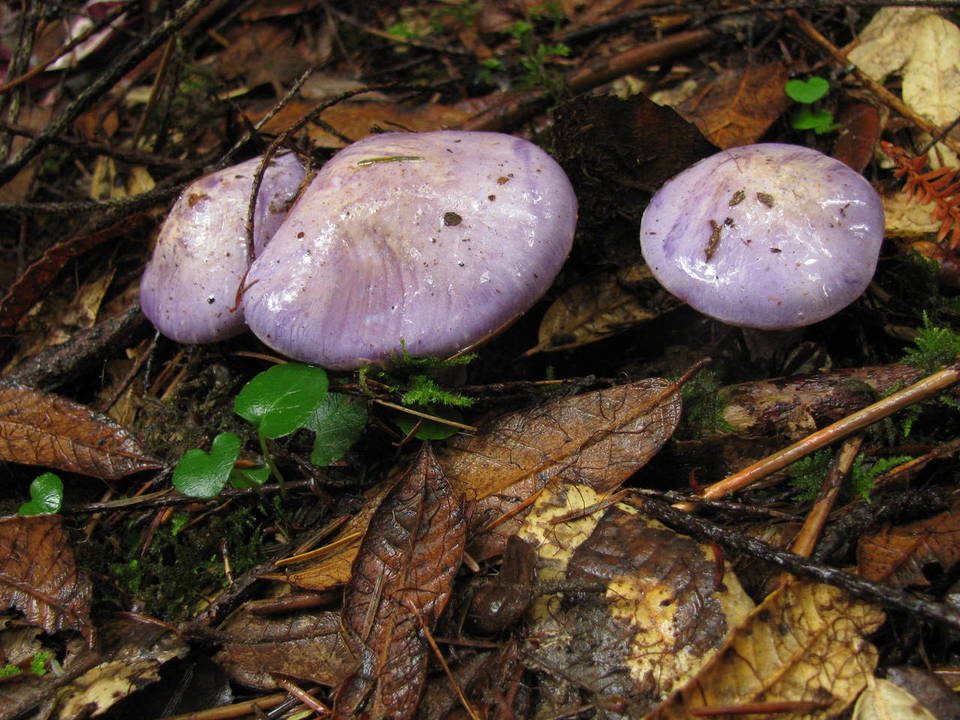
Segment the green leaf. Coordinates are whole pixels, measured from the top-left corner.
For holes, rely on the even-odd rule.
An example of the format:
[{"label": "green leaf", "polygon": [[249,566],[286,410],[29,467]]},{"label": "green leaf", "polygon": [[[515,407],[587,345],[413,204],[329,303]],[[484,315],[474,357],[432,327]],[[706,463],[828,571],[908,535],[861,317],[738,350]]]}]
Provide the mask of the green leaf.
[{"label": "green leaf", "polygon": [[[416,439],[431,440],[442,440],[450,437],[460,431],[457,427],[451,425],[430,420],[422,420],[422,425],[415,435]],[[395,418],[396,424],[406,436],[410,433],[422,418],[405,413],[399,413]],[[462,416],[455,411],[447,410],[441,415],[449,419],[460,421]],[[440,412],[433,414],[441,416]]]},{"label": "green leaf", "polygon": [[315,433],[314,446],[311,455],[311,463],[320,466],[327,466],[341,459],[358,438],[367,424],[367,411],[364,403],[353,397],[339,393],[330,393],[321,402],[304,426]]},{"label": "green leaf", "polygon": [[272,439],[287,435],[303,427],[328,392],[328,380],[325,372],[322,368],[295,363],[289,363],[275,366],[257,375],[241,389],[235,400],[235,412],[253,424],[261,436]]},{"label": "green leaf", "polygon": [[795,129],[804,130],[810,129],[815,131],[816,134],[822,134],[833,131],[839,128],[839,124],[835,124],[833,114],[826,110],[822,109],[814,111],[807,108],[802,108],[792,115],[792,125]]},{"label": "green leaf", "polygon": [[271,468],[267,465],[254,468],[234,468],[230,475],[229,480],[231,485],[236,488],[245,489],[264,485],[271,475]]},{"label": "green leaf", "polygon": [[805,80],[795,79],[788,81],[785,85],[785,92],[792,99],[800,103],[809,104],[814,102],[825,96],[829,91],[829,83],[826,79],[815,76]]},{"label": "green leaf", "polygon": [[55,473],[48,472],[39,476],[32,481],[30,487],[31,500],[21,505],[18,510],[18,515],[25,516],[56,513],[61,509],[63,494],[63,482]]},{"label": "green leaf", "polygon": [[213,439],[210,454],[198,449],[188,450],[174,468],[172,481],[177,490],[186,495],[194,497],[215,497],[223,490],[239,454],[241,442],[238,436],[229,432],[219,434]]}]

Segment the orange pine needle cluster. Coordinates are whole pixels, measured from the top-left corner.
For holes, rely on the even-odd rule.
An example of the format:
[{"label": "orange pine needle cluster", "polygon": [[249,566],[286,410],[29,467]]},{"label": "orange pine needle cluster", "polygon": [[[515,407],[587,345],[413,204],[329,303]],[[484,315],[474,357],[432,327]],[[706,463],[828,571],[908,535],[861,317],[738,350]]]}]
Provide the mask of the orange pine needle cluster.
[{"label": "orange pine needle cluster", "polygon": [[944,167],[934,170],[928,170],[928,154],[912,158],[907,151],[888,142],[880,141],[880,149],[898,166],[893,175],[905,178],[904,190],[907,197],[920,203],[935,202],[935,207],[931,216],[941,224],[936,241],[941,244],[949,237],[948,245],[950,250],[956,250],[960,245],[960,169]]}]

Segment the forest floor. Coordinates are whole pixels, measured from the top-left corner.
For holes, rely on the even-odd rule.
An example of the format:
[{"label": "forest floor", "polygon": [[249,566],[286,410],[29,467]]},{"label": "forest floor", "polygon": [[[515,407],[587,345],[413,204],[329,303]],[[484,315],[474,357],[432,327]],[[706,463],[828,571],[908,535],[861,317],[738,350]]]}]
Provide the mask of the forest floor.
[{"label": "forest floor", "polygon": [[[0,505],[0,718],[303,718],[314,716],[522,718],[738,716],[792,718],[956,718],[960,680],[960,420],[955,385],[960,379],[960,3],[700,3],[641,0],[245,0],[157,0],[150,2],[9,3],[0,10],[0,453],[7,479]],[[511,324],[453,357],[413,357],[399,347],[388,363],[336,371],[290,361],[248,332],[207,344],[180,344],[157,332],[140,308],[140,279],[175,200],[187,211],[209,200],[191,181],[258,156],[294,151],[311,178],[343,146],[381,132],[494,131],[526,138],[550,154],[570,179],[579,210],[572,250],[546,294]],[[640,252],[640,218],[663,183],[705,157],[752,143],[786,143],[816,150],[841,162],[886,211],[879,260],[865,292],[834,314],[804,327],[764,332],[727,325],[679,301],[660,285]],[[234,228],[241,256],[256,231],[247,225],[250,186],[207,226]],[[704,263],[723,261],[738,216],[703,227]],[[382,178],[416,165],[417,155],[366,160]],[[341,270],[334,296],[357,298],[351,271]],[[798,208],[757,191],[756,201],[787,216]],[[386,287],[395,257],[375,251]],[[410,186],[413,207],[429,207],[429,192]],[[356,316],[339,332],[360,334],[368,320]],[[236,288],[233,315],[256,283]],[[719,212],[739,214],[742,190]],[[698,186],[688,195],[691,208],[711,191]],[[747,274],[762,295],[780,291]],[[387,202],[373,189],[360,202]],[[447,228],[466,219],[448,211]]]}]

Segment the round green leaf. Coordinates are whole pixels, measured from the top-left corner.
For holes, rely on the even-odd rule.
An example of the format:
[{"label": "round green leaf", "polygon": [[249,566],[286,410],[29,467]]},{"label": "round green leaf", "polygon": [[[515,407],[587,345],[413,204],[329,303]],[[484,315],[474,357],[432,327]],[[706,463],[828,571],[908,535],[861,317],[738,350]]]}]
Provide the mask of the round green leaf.
[{"label": "round green leaf", "polygon": [[305,426],[316,434],[310,462],[319,466],[327,466],[341,459],[359,437],[367,423],[367,411],[364,403],[353,397],[339,393],[330,393],[321,402],[312,414]]},{"label": "round green leaf", "polygon": [[794,79],[787,82],[785,86],[785,92],[792,99],[798,102],[807,104],[815,102],[825,96],[829,91],[829,83],[826,79],[815,76],[806,80]]},{"label": "round green leaf", "polygon": [[60,510],[63,497],[63,484],[60,478],[54,473],[48,472],[37,477],[31,482],[30,491],[31,500],[21,505],[18,510],[18,514],[22,516],[56,513]]},{"label": "round green leaf", "polygon": [[261,436],[272,439],[287,435],[304,426],[320,402],[327,395],[328,381],[325,371],[321,368],[295,363],[289,363],[275,366],[259,374],[244,386],[235,399],[235,412],[253,424]]},{"label": "round green leaf", "polygon": [[177,490],[188,496],[208,498],[217,496],[223,489],[230,475],[240,451],[241,442],[238,436],[229,432],[219,434],[213,439],[210,454],[198,449],[188,450],[174,468],[172,481]]}]

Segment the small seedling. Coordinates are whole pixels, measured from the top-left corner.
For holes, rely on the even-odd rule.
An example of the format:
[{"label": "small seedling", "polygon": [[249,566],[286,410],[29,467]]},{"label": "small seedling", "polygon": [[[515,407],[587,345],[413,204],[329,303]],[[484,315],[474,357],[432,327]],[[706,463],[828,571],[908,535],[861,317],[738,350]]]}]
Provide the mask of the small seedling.
[{"label": "small seedling", "polygon": [[182,493],[196,497],[216,497],[229,482],[236,487],[246,488],[262,485],[272,474],[282,486],[283,479],[267,446],[267,440],[283,437],[303,428],[313,431],[316,435],[312,461],[321,466],[338,461],[359,436],[366,424],[366,411],[363,404],[342,396],[329,394],[327,374],[321,368],[294,363],[275,366],[256,376],[242,388],[234,403],[234,411],[255,426],[266,467],[249,467],[237,466],[242,442],[238,436],[228,432],[218,434],[214,439],[209,453],[196,449],[188,451],[175,466],[172,483]]},{"label": "small seedling", "polygon": [[27,516],[57,513],[61,508],[63,497],[63,482],[55,473],[48,472],[39,476],[32,481],[30,487],[31,500],[21,505],[18,510],[18,515]]},{"label": "small seedling", "polygon": [[[792,114],[791,120],[792,127],[799,130],[812,130],[817,134],[823,134],[837,130],[841,126],[834,121],[833,113],[823,109],[814,109],[810,107],[801,107]],[[794,79],[787,82],[784,88],[788,97],[805,106],[809,106],[821,99],[829,92],[830,86],[826,79],[815,76],[806,80]]]}]

